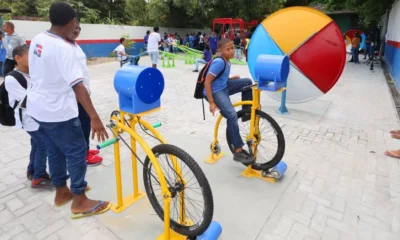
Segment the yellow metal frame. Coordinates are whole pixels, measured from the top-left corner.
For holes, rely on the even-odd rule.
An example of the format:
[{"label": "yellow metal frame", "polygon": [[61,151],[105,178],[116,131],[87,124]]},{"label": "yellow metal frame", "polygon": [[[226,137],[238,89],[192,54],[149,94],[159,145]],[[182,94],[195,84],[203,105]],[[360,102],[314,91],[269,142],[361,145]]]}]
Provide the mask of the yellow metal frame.
[{"label": "yellow metal frame", "polygon": [[[257,154],[256,149],[259,143],[255,137],[255,135],[259,134],[259,130],[258,126],[259,124],[259,120],[256,116],[256,111],[261,109],[260,101],[261,97],[261,90],[256,87],[252,88],[253,94],[253,101],[242,101],[234,103],[233,106],[236,107],[247,105],[251,105],[251,113],[250,128],[250,132],[245,141],[253,140],[254,144],[252,149],[256,156]],[[219,160],[224,154],[222,151],[218,154],[215,154],[214,151],[215,146],[218,142],[219,126],[224,116],[220,115],[217,120],[214,130],[214,138],[211,147],[211,154],[205,161],[206,163],[213,164]],[[242,173],[242,176],[249,178],[259,178],[269,182],[275,183],[277,181],[273,178],[267,177],[263,177],[261,171],[254,170],[250,164]],[[282,88],[276,91],[281,92],[286,88]]]},{"label": "yellow metal frame", "polygon": [[[160,165],[150,147],[136,131],[135,126],[139,123],[151,133],[165,145],[166,141],[163,137],[152,125],[140,118],[140,117],[151,113],[154,111],[150,111],[139,115],[135,115],[123,112],[120,112],[120,119],[116,116],[112,116],[111,119],[114,124],[113,131],[116,137],[120,132],[127,132],[131,137],[131,145],[132,151],[136,152],[136,148],[137,142],[141,147],[149,158],[155,170],[161,186],[162,196],[164,199],[164,233],[156,239],[159,240],[186,240],[187,237],[179,234],[170,229],[170,210],[171,194],[169,190],[163,173]],[[145,193],[138,188],[138,175],[137,160],[134,154],[132,154],[132,168],[133,194],[123,198],[122,185],[121,163],[120,154],[120,145],[118,141],[114,145],[115,168],[116,174],[117,202],[110,208],[116,213],[120,213],[144,197],[145,197]],[[183,175],[175,157],[170,156],[173,166],[178,174]],[[180,213],[180,221],[188,223],[184,209],[182,206]],[[130,127],[125,124],[125,116],[130,115]],[[180,192],[180,203],[183,204],[184,192]]]}]

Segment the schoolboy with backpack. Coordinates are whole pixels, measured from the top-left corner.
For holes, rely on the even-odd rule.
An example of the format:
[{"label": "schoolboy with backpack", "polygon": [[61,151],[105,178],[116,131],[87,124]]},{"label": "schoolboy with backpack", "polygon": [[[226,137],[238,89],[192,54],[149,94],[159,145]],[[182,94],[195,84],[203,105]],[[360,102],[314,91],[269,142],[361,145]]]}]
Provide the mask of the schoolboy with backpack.
[{"label": "schoolboy with backpack", "polygon": [[47,153],[47,149],[43,140],[43,135],[36,121],[26,113],[26,102],[27,88],[29,76],[28,63],[28,55],[29,47],[26,45],[16,47],[13,51],[13,57],[17,63],[17,67],[6,76],[4,82],[0,87],[0,124],[6,126],[12,126],[24,129],[31,137],[31,152],[27,172],[27,177],[31,182],[31,188],[38,188],[42,187],[49,188],[53,187],[50,177],[46,171]]},{"label": "schoolboy with backpack", "polygon": [[[218,44],[218,49],[220,56],[208,63],[206,65],[200,72],[196,85],[194,97],[197,99],[202,99],[203,105],[203,115],[205,115],[204,108],[204,98],[210,103],[210,111],[213,115],[219,109],[222,116],[227,119],[227,128],[232,140],[232,144],[234,149],[234,161],[240,162],[244,164],[250,164],[254,162],[256,158],[243,149],[244,144],[239,132],[237,113],[230,100],[229,96],[241,92],[243,101],[252,101],[252,90],[250,89],[243,91],[243,88],[252,85],[252,80],[247,78],[241,78],[238,76],[229,77],[231,68],[230,59],[234,58],[234,43],[229,39],[222,39]],[[242,120],[244,122],[249,120],[249,116],[245,116]],[[245,108],[250,106],[242,106]]]}]

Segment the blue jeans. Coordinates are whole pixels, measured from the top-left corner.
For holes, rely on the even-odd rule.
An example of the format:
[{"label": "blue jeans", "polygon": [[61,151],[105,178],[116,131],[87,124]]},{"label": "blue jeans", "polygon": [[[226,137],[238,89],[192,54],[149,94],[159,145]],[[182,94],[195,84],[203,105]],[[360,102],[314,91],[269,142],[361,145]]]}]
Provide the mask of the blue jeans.
[{"label": "blue jeans", "polygon": [[368,56],[368,58],[372,58],[374,53],[374,47],[370,45],[365,45],[365,56]]},{"label": "blue jeans", "polygon": [[359,49],[357,48],[352,47],[351,52],[352,52],[353,60],[355,63],[359,63]]},{"label": "blue jeans", "polygon": [[51,123],[38,121],[40,126],[43,130],[45,138],[45,143],[48,148],[50,173],[53,183],[57,188],[66,186],[66,182],[68,178],[67,169],[70,175],[71,183],[70,189],[74,195],[84,194],[88,182],[85,181],[85,177],[87,168],[86,160],[87,150],[87,145],[82,131],[82,127],[79,118],[74,118],[64,122],[57,122]]},{"label": "blue jeans", "polygon": [[90,144],[90,140],[91,124],[91,120],[89,116],[86,111],[80,103],[78,103],[79,115],[79,119],[81,123],[83,134],[86,142],[87,150],[89,150]]},{"label": "blue jeans", "polygon": [[242,49],[240,48],[235,48],[235,58],[239,60],[241,59],[242,53]]},{"label": "blue jeans", "polygon": [[206,64],[207,62],[203,59],[197,59],[196,61],[195,70],[199,70],[199,64]]},{"label": "blue jeans", "polygon": [[[241,92],[242,94],[242,101],[248,101],[253,99],[252,93],[252,89],[242,92],[242,88],[246,86],[252,85],[252,80],[247,78],[241,78],[243,79],[232,80],[228,80],[228,84],[227,88],[217,92],[213,93],[213,96],[215,103],[220,110],[222,116],[227,119],[227,126],[229,134],[231,138],[234,149],[241,148],[244,144],[240,135],[238,123],[238,118],[236,110],[233,106],[229,96]],[[245,106],[243,108],[248,108],[251,106]]]},{"label": "blue jeans", "polygon": [[28,167],[28,172],[33,173],[33,180],[37,180],[44,176],[46,173],[47,151],[47,149],[44,140],[43,130],[40,127],[39,130],[30,132],[26,132],[31,136],[31,146],[30,161]]}]

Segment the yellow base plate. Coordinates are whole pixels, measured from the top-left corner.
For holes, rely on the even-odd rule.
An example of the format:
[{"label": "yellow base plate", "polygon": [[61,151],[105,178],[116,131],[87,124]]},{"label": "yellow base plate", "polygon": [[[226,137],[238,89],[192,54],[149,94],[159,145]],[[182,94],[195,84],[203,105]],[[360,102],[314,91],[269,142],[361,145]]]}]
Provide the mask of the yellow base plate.
[{"label": "yellow base plate", "polygon": [[157,238],[157,240],[186,240],[187,238],[187,236],[184,236],[177,233],[171,230],[170,233],[170,238],[168,239],[165,238],[165,233],[164,233]]},{"label": "yellow base plate", "polygon": [[120,213],[138,201],[146,196],[145,192],[144,192],[140,190],[138,192],[138,196],[136,197],[132,194],[127,197],[126,196],[123,200],[123,204],[122,206],[118,206],[118,203],[116,203],[111,206],[111,210],[116,213]]},{"label": "yellow base plate", "polygon": [[222,152],[218,154],[211,154],[205,161],[206,163],[213,164],[219,160],[219,159],[223,157],[224,153]]},{"label": "yellow base plate", "polygon": [[258,178],[271,183],[275,183],[277,182],[275,178],[267,177],[263,177],[262,175],[262,171],[255,170],[250,166],[249,165],[241,174],[242,176],[248,178]]}]

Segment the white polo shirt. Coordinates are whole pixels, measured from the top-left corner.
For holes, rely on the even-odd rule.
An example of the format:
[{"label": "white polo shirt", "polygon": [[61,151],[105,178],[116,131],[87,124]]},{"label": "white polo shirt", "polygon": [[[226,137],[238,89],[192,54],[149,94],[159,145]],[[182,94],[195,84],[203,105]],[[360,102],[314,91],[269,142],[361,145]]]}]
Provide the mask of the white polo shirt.
[{"label": "white polo shirt", "polygon": [[90,86],[88,70],[87,63],[87,57],[83,50],[82,49],[77,43],[76,46],[76,54],[80,64],[83,75],[83,82],[85,86],[89,93],[90,95]]},{"label": "white polo shirt", "polygon": [[161,38],[160,34],[156,32],[152,32],[149,36],[147,48],[147,52],[151,53],[152,52],[158,52],[159,50],[159,43],[161,42]]},{"label": "white polo shirt", "polygon": [[43,122],[63,122],[78,117],[78,107],[76,97],[72,87],[83,81],[84,76],[76,54],[77,48],[75,44],[71,44],[62,38],[47,31],[46,31],[35,36],[31,42],[29,51],[30,87],[28,88],[27,109],[28,114],[37,120]]},{"label": "white polo shirt", "polygon": [[125,50],[125,46],[122,44],[121,44],[116,48],[113,50],[116,52],[119,59],[120,60],[122,61],[127,59],[127,56],[122,55],[119,53],[123,52],[121,53],[126,54]]},{"label": "white polo shirt", "polygon": [[[16,101],[20,103],[17,106],[14,111],[15,123],[16,121],[15,127],[19,129],[24,128],[25,131],[30,132],[37,131],[39,128],[39,124],[27,114],[27,110],[22,108],[22,124],[21,122],[19,113],[20,105],[25,98],[27,94],[27,90],[21,86],[21,84],[12,76],[9,75],[5,77],[5,87],[8,93],[9,102],[10,106],[14,106]],[[30,77],[26,73],[20,72],[25,78],[29,84]]]}]

